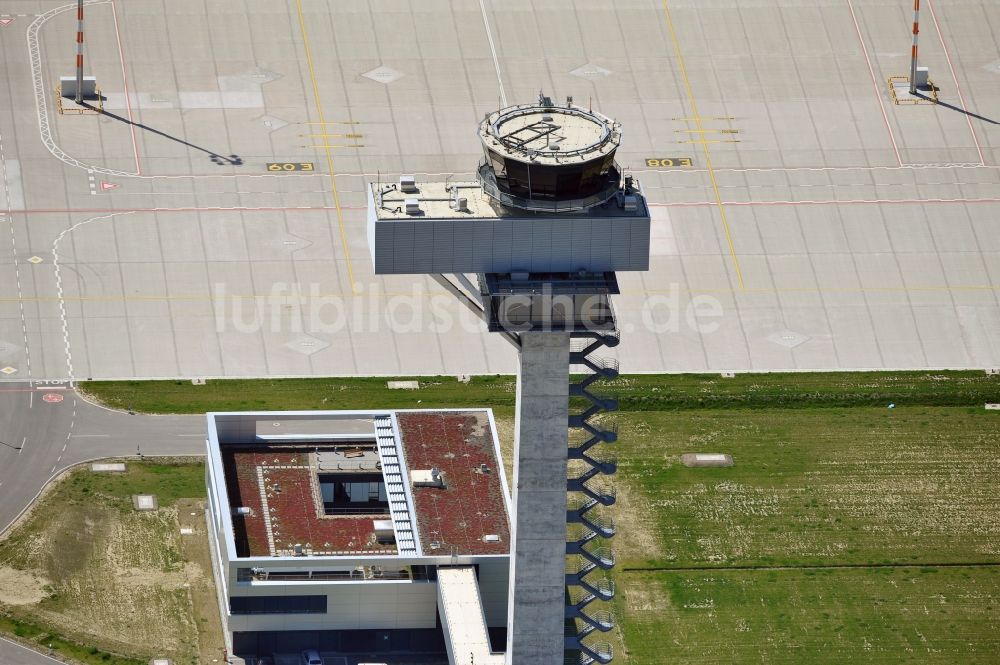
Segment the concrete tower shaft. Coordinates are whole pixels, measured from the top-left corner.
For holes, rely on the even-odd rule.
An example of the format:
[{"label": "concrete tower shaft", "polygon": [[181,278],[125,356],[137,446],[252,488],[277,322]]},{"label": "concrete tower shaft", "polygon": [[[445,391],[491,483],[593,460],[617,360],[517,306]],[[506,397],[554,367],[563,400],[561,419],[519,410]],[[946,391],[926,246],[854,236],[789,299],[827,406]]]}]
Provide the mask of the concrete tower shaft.
[{"label": "concrete tower shaft", "polygon": [[[647,270],[649,263],[650,214],[639,183],[623,173],[614,160],[622,135],[618,122],[591,110],[540,96],[538,103],[504,108],[487,115],[478,129],[486,158],[479,165],[477,182],[417,183],[412,176],[402,176],[398,184],[373,183],[369,192],[368,233],[376,274],[429,274],[518,348],[519,363],[514,463],[512,546],[505,662],[509,665],[561,665],[567,656],[582,664],[611,662],[612,647],[596,635],[614,629],[614,616],[599,606],[613,597],[614,587],[601,573],[614,565],[613,552],[600,544],[615,534],[614,523],[600,514],[615,501],[614,489],[603,480],[618,468],[612,459],[595,446],[614,443],[617,435],[598,421],[599,412],[614,411],[617,404],[590,391],[593,382],[618,376],[617,362],[592,355],[600,348],[617,346],[619,340],[611,297],[619,292],[616,271]],[[570,397],[590,404],[581,413],[569,413]],[[578,383],[570,383],[570,366],[591,374]],[[569,428],[582,432],[583,441],[570,446]],[[466,273],[479,275],[476,286]]]}]

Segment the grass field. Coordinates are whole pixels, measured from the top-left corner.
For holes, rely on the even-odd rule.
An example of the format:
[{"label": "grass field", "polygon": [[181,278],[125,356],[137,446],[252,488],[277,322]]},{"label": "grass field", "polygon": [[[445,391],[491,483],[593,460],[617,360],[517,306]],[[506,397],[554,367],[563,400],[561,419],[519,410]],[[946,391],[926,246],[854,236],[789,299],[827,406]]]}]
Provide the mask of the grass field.
[{"label": "grass field", "polygon": [[628,575],[617,603],[624,616],[624,631],[629,663],[682,663],[689,665],[732,663],[811,664],[875,663],[996,664],[1000,650],[1000,570],[994,568],[910,568],[681,572],[647,572]]},{"label": "grass field", "polygon": [[[613,544],[620,557],[614,576],[620,590],[615,603],[622,627],[619,648],[633,664],[682,663],[998,663],[1000,656],[1000,415],[978,407],[938,407],[774,409],[630,413],[622,422],[618,483],[624,493],[615,514],[621,528]],[[735,460],[732,468],[687,468],[679,462],[685,452],[729,453]]]},{"label": "grass field", "polygon": [[[192,547],[181,538],[206,538],[203,513],[204,467],[202,463],[129,463],[126,474],[94,473],[83,467],[73,472],[51,490],[26,520],[0,544],[0,628],[41,645],[51,644],[58,653],[84,662],[122,664],[146,662],[153,656],[172,658],[178,665],[202,663],[207,656],[218,657],[222,637],[215,618],[215,635],[206,634],[203,626],[212,626],[212,613],[217,615],[207,545],[201,556],[191,556]],[[138,492],[155,494],[161,507],[155,512],[135,512],[130,497]],[[181,536],[178,528],[182,519],[201,526],[200,534]],[[213,603],[200,602],[206,591]]]},{"label": "grass field", "polygon": [[[900,405],[965,406],[1000,400],[1000,379],[980,371],[945,372],[740,374],[727,380],[715,375],[628,375],[600,385],[602,394],[619,399],[623,411],[656,411],[697,408],[815,408],[823,406],[884,406],[891,401]],[[488,406],[501,411],[514,408],[515,392],[514,376],[474,376],[468,384],[451,377],[408,377],[420,382],[420,390],[387,390],[385,378],[334,378],[250,380],[211,380],[199,387],[187,381],[97,381],[80,383],[81,391],[109,407],[148,413],[202,413],[207,411],[248,410],[406,408],[434,405],[455,407]]]},{"label": "grass field", "polygon": [[[706,375],[630,376],[596,386],[597,392],[620,399],[619,501],[613,510],[620,532],[611,544],[618,553],[616,613],[620,619],[616,662],[644,665],[667,663],[1000,663],[1000,413],[984,411],[983,402],[1000,402],[1000,379],[977,372],[908,372],[896,373],[740,375],[732,379]],[[444,377],[421,380],[419,391],[387,391],[384,379],[328,379],[249,382],[211,381],[204,387],[182,382],[85,384],[84,390],[107,405],[173,413],[214,410],[464,406],[494,406],[507,448],[511,440],[515,381],[510,377],[475,377],[469,385]],[[686,468],[678,458],[686,452],[729,453],[736,461],[732,468]]]},{"label": "grass field", "polygon": [[[1000,517],[997,494],[1000,471],[1000,415],[980,408],[922,407],[874,408],[863,407],[804,410],[707,410],[685,413],[633,413],[622,423],[619,480],[644,498],[648,518],[643,528],[651,532],[658,549],[628,553],[627,567],[675,566],[917,563],[1000,561]],[[687,468],[679,462],[680,455],[687,452],[730,453],[736,462],[732,468]]]}]

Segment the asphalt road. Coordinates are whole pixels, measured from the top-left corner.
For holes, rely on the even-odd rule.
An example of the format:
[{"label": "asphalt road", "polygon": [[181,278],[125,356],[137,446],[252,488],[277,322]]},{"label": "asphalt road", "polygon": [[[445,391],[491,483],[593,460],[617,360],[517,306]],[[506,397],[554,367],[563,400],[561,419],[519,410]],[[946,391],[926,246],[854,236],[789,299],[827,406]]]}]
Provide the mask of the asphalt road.
[{"label": "asphalt road", "polygon": [[[27,383],[2,383],[0,389],[0,459],[0,535],[4,532],[31,503],[48,481],[75,464],[97,458],[128,455],[183,455],[204,453],[205,421],[203,416],[152,416],[130,415],[96,406],[80,398],[74,390],[64,385],[33,386]],[[57,661],[0,637],[0,662],[4,665],[51,665]]]},{"label": "asphalt road", "polygon": [[152,416],[130,415],[96,406],[80,398],[74,390],[64,385],[40,386],[23,383],[2,383],[0,387],[0,465],[0,533],[4,532],[30,503],[49,480],[70,466],[90,459],[128,455],[178,455],[203,454],[206,422],[203,416]]},{"label": "asphalt road", "polygon": [[0,637],[0,661],[5,665],[51,665],[62,662],[31,650],[16,643]]}]

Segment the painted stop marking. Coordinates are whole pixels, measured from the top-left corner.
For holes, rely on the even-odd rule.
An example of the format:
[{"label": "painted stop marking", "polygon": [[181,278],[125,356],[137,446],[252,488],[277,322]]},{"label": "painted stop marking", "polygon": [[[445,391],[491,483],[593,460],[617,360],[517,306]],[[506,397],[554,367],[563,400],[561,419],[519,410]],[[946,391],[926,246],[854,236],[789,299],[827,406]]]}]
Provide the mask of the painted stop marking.
[{"label": "painted stop marking", "polygon": [[56,393],[45,393],[42,398],[45,402],[50,403],[58,403],[63,401],[63,395]]}]

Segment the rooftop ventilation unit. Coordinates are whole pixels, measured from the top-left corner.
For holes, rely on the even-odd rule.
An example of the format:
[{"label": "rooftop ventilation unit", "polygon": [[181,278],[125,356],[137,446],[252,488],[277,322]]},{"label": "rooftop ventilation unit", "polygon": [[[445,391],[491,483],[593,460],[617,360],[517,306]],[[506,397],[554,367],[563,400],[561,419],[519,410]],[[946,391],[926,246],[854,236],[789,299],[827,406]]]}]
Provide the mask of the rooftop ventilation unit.
[{"label": "rooftop ventilation unit", "polygon": [[399,182],[400,190],[405,193],[414,193],[418,191],[415,181],[415,177],[412,175],[400,175]]},{"label": "rooftop ventilation unit", "polygon": [[387,519],[385,520],[373,520],[373,531],[378,543],[382,544],[395,543],[395,532],[393,527],[393,523],[391,519]]},{"label": "rooftop ventilation unit", "polygon": [[440,470],[436,468],[428,470],[415,470],[411,471],[411,479],[413,487],[444,487],[444,480]]},{"label": "rooftop ventilation unit", "polygon": [[623,203],[623,209],[626,211],[636,211],[638,208],[638,197],[631,195],[625,195]]},{"label": "rooftop ventilation unit", "polygon": [[496,534],[489,534],[482,537],[482,541],[486,543],[496,543],[500,542],[500,536]]},{"label": "rooftop ventilation unit", "polygon": [[406,198],[404,202],[405,204],[405,210],[406,214],[411,215],[416,215],[421,213],[419,199],[415,198]]}]

